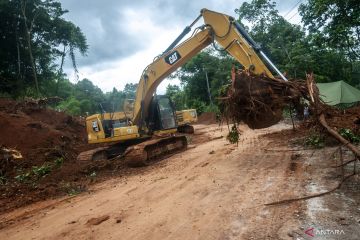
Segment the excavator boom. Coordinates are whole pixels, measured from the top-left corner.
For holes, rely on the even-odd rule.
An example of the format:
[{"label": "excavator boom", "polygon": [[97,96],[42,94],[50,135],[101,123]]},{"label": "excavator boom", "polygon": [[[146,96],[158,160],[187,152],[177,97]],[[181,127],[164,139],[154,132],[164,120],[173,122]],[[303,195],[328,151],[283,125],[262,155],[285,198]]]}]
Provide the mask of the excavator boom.
[{"label": "excavator boom", "polygon": [[[225,14],[212,11],[202,8],[200,16],[190,25],[192,26],[201,16],[204,21],[204,25],[196,29],[192,36],[177,46],[176,45],[183,36],[190,31],[190,26],[186,27],[182,34],[171,44],[169,48],[143,71],[136,94],[136,98],[134,108],[133,122],[140,126],[144,126],[143,123],[148,114],[148,106],[153,95],[157,87],[161,82],[165,78],[210,44],[218,44],[247,69],[257,74],[264,74],[271,78],[274,78],[273,74],[264,63],[263,60],[278,74],[286,80],[281,73],[263,52],[258,44],[255,43],[240,24],[232,17]],[[263,61],[259,56],[261,54]]]}]

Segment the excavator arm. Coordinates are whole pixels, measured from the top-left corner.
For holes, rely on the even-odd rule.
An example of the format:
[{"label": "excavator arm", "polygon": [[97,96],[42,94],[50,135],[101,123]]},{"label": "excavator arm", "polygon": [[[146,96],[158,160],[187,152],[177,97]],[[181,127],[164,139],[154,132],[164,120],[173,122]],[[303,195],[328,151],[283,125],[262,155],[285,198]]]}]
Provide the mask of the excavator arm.
[{"label": "excavator arm", "polygon": [[177,44],[185,34],[189,32],[191,27],[186,27],[184,31],[170,46],[166,51],[152,62],[143,72],[137,89],[134,110],[133,121],[141,129],[148,114],[149,105],[152,97],[156,89],[163,79],[164,79],[207,46],[216,42],[219,45],[237,60],[245,68],[257,74],[264,74],[269,77],[274,78],[272,73],[267,66],[270,67],[286,81],[285,77],[281,73],[262,51],[260,47],[256,44],[242,27],[233,17],[220,13],[212,11],[202,8],[200,16],[190,25],[194,25],[196,21],[202,17],[205,24],[196,29],[191,37],[178,45]]}]

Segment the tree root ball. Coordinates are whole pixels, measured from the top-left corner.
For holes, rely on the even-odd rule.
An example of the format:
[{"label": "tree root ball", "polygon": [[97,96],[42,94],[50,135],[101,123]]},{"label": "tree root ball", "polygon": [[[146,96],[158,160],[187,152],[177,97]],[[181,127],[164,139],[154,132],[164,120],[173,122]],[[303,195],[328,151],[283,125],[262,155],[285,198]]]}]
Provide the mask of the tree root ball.
[{"label": "tree root ball", "polygon": [[267,128],[279,122],[282,118],[283,109],[289,104],[293,103],[293,106],[300,106],[300,98],[306,90],[305,85],[298,82],[288,82],[278,79],[274,79],[261,75],[255,75],[245,71],[242,71],[237,73],[231,87],[228,91],[227,96],[223,98],[224,108],[224,116],[236,122],[245,122],[250,128],[254,129]]}]

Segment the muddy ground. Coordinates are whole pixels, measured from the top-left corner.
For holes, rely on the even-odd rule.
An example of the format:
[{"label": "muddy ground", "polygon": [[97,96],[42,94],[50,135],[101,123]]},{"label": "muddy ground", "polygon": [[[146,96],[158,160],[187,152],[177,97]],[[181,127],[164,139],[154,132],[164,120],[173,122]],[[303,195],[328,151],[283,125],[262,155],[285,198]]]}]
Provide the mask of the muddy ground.
[{"label": "muddy ground", "polygon": [[[90,186],[86,191],[74,196],[43,201],[2,214],[1,221],[0,239],[360,239],[360,179],[356,177],[352,178],[339,190],[331,194],[318,198],[275,206],[265,206],[266,203],[316,193],[330,189],[339,182],[339,171],[328,167],[336,163],[338,159],[329,157],[337,146],[330,146],[319,149],[305,149],[303,143],[303,130],[293,132],[290,125],[282,123],[269,128],[260,130],[251,130],[245,126],[241,126],[242,134],[238,146],[226,142],[227,126],[220,128],[216,125],[195,125],[196,133],[191,138],[192,146],[186,151],[157,162],[147,168],[120,170],[120,174],[109,179]],[[345,153],[346,158],[351,158],[350,153]],[[349,174],[353,171],[349,168],[345,172]]]}]

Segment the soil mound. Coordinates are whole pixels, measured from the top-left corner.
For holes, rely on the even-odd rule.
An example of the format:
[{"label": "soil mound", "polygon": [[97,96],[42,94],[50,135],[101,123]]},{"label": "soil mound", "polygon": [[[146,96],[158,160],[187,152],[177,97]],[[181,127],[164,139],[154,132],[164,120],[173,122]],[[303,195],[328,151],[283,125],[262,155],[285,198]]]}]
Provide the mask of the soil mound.
[{"label": "soil mound", "polygon": [[[30,105],[7,99],[0,99],[0,130],[1,134],[0,143],[0,187],[2,194],[0,197],[0,212],[11,208],[42,199],[62,191],[67,187],[70,188],[70,182],[76,181],[79,177],[76,175],[83,170],[84,166],[79,165],[76,161],[76,156],[81,152],[94,146],[87,145],[85,125],[77,119],[62,112],[58,112],[47,108],[43,106]],[[18,158],[11,157],[13,152],[19,152],[22,157]]]},{"label": "soil mound", "polygon": [[346,128],[349,129],[353,130],[355,133],[360,135],[360,106],[356,106],[348,109],[342,110],[333,111],[328,113],[327,114],[326,118],[330,126],[336,129]]},{"label": "soil mound", "polygon": [[[348,109],[340,109],[333,107],[328,107],[325,116],[329,126],[333,128],[334,130],[338,131],[341,129],[350,129],[354,134],[359,135],[360,135],[360,106],[356,106]],[[302,127],[307,129],[316,127],[315,125],[315,121],[314,119],[310,119],[304,123],[303,122]]]}]

